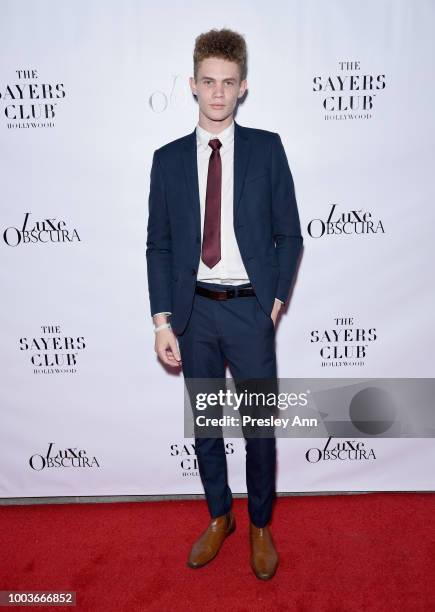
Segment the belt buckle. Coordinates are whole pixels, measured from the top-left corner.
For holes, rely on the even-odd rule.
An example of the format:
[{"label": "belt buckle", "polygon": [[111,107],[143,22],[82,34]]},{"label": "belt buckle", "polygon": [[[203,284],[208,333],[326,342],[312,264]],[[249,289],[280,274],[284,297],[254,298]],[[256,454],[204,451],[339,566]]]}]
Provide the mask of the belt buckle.
[{"label": "belt buckle", "polygon": [[242,287],[238,289],[237,290],[237,294],[241,296],[246,295],[250,295],[250,292],[252,292],[252,285],[247,286],[249,287]]},{"label": "belt buckle", "polygon": [[235,297],[236,293],[237,292],[233,289],[228,289],[230,290],[226,290],[226,299],[229,299]]}]

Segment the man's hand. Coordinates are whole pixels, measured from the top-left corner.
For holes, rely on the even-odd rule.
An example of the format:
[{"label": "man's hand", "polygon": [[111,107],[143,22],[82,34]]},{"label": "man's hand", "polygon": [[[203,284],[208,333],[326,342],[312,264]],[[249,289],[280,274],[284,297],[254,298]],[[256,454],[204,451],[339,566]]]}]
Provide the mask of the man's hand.
[{"label": "man's hand", "polygon": [[276,323],[278,315],[283,305],[281,301],[279,299],[275,298],[274,306],[270,315],[273,321],[274,326],[276,327]]},{"label": "man's hand", "polygon": [[164,364],[175,368],[181,364],[181,355],[180,355],[176,337],[170,328],[158,330],[155,334],[155,352]]}]

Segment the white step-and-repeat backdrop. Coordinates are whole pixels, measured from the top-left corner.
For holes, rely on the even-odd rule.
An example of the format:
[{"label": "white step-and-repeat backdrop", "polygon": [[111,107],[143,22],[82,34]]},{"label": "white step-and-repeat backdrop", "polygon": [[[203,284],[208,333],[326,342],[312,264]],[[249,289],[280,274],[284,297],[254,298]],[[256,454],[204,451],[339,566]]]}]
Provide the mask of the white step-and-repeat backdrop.
[{"label": "white step-and-repeat backdrop", "polygon": [[[1,192],[1,368],[0,497],[68,495],[186,494],[202,492],[191,439],[183,438],[183,375],[167,372],[156,359],[147,290],[145,249],[150,166],[154,149],[193,130],[199,111],[188,87],[195,36],[212,28],[229,27],[245,34],[249,51],[248,95],[235,118],[240,124],[280,132],[294,177],[305,247],[291,302],[277,329],[279,377],[433,377],[433,354],[435,183],[434,112],[435,4],[430,1],[277,1],[165,2],[79,0],[74,2],[2,0],[0,72]],[[330,439],[328,449],[341,448],[339,456],[322,452],[327,439],[279,439],[278,491],[434,490],[435,441],[430,438],[360,439],[357,453],[351,439]],[[244,440],[226,440],[232,491],[245,492]]]}]

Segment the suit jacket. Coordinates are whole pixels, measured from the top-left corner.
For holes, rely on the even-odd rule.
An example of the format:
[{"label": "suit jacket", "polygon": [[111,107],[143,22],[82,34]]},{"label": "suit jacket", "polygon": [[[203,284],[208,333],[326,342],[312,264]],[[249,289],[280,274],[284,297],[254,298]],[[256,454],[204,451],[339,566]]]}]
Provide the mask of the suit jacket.
[{"label": "suit jacket", "polygon": [[[272,312],[275,296],[285,302],[292,284],[303,242],[292,176],[280,137],[276,132],[244,127],[235,122],[234,139],[234,189],[233,226],[242,259],[261,306],[268,315]],[[151,169],[146,250],[149,296],[152,315],[158,312],[168,311],[172,313],[171,323],[174,333],[181,334],[187,325],[192,307],[201,250],[201,221],[197,163],[196,128],[190,133],[155,150]]]}]

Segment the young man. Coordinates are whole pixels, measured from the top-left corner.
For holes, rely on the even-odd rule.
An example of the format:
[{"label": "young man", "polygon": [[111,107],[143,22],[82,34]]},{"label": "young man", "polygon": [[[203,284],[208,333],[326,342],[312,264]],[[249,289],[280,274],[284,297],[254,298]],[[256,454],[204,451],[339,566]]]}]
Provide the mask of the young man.
[{"label": "young man", "polygon": [[[182,367],[184,378],[224,379],[226,361],[234,379],[276,379],[275,328],[278,313],[289,294],[303,242],[292,177],[280,137],[277,133],[240,126],[233,118],[237,103],[247,89],[247,53],[244,38],[230,29],[212,30],[197,37],[194,52],[194,75],[189,84],[199,106],[199,120],[193,132],[154,151],[151,173],[147,246],[148,281],[151,311],[155,326],[155,351],[165,365]],[[251,567],[258,578],[269,579],[276,573],[278,558],[269,527],[275,490],[275,440],[273,436],[246,439],[246,471],[250,525]],[[211,519],[207,528],[192,546],[188,561],[190,568],[202,567],[216,556],[224,540],[235,528],[223,438],[195,438],[197,460]]]}]

